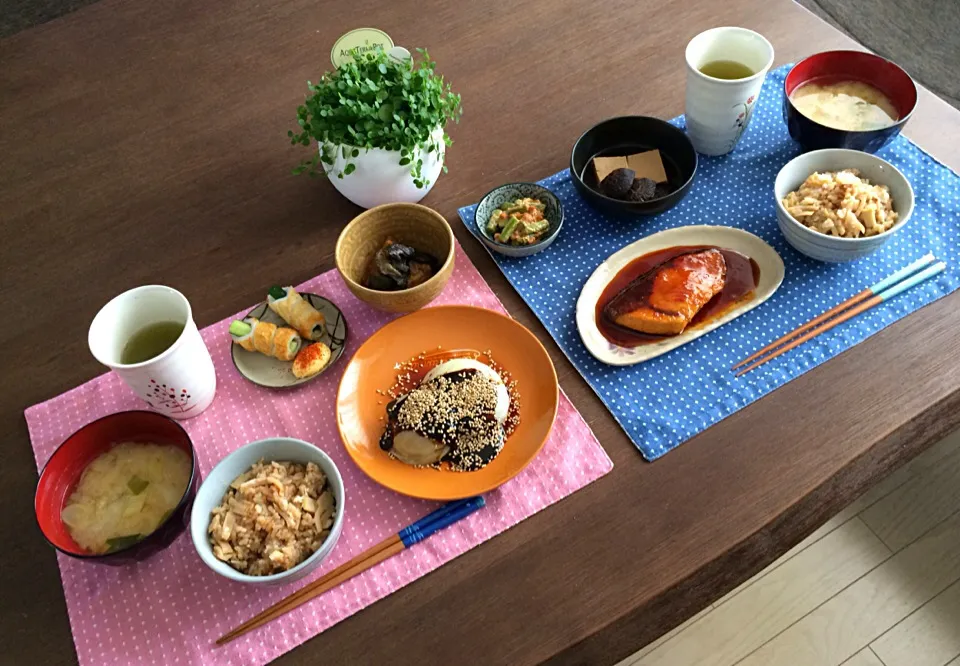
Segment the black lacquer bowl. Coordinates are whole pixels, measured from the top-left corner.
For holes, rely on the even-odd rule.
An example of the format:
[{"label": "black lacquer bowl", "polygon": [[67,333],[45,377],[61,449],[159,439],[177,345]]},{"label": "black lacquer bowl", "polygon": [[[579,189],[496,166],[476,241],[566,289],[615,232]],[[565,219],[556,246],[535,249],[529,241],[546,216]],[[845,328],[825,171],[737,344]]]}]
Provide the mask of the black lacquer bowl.
[{"label": "black lacquer bowl", "polygon": [[[684,198],[692,186],[697,168],[698,158],[691,142],[682,130],[661,119],[643,116],[625,116],[605,120],[586,131],[576,142],[572,151],[570,165],[571,177],[576,188],[589,203],[602,212],[622,217],[648,216],[658,214],[671,208]],[[599,191],[595,172],[591,164],[593,157],[623,156],[655,149],[659,149],[669,184],[675,189],[670,194],[643,202],[624,201],[606,196]]]}]

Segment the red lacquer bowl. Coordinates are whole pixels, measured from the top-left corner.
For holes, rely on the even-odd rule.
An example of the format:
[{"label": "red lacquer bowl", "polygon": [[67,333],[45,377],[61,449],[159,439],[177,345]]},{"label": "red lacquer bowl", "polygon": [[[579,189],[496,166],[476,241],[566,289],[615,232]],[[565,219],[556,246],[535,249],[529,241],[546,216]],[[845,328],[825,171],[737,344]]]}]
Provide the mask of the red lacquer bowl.
[{"label": "red lacquer bowl", "polygon": [[[35,497],[35,510],[37,522],[46,540],[60,552],[73,557],[93,562],[117,565],[143,560],[170,545],[185,529],[189,521],[190,509],[200,481],[200,477],[193,445],[187,433],[179,423],[165,416],[150,411],[128,411],[110,415],[88,424],[66,439],[51,456],[41,473]],[[61,511],[78,482],[83,471],[96,457],[117,444],[133,441],[177,446],[191,457],[191,479],[179,502],[170,515],[154,532],[135,544],[107,554],[91,554],[73,540],[61,518]]]},{"label": "red lacquer bowl", "polygon": [[[809,56],[795,65],[785,79],[783,111],[790,135],[807,150],[830,148],[845,148],[874,153],[898,135],[911,116],[917,103],[917,88],[911,77],[898,65],[874,54],[857,51],[828,51]],[[805,116],[791,103],[790,96],[800,85],[815,80],[822,83],[846,81],[859,81],[871,85],[888,97],[898,112],[899,118],[893,125],[879,129],[862,131],[844,130],[829,127]]]}]

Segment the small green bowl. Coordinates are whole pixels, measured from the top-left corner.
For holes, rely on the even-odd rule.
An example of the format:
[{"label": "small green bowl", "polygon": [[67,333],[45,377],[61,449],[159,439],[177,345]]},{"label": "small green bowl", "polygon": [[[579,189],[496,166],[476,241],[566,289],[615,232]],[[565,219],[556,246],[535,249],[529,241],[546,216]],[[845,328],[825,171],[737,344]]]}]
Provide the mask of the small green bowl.
[{"label": "small green bowl", "polygon": [[[558,237],[563,221],[563,209],[559,198],[550,190],[534,183],[511,183],[497,187],[485,195],[478,205],[475,214],[475,233],[490,250],[509,257],[525,257],[539,252],[547,248]],[[493,211],[501,206],[506,202],[513,201],[519,198],[535,198],[545,204],[544,216],[550,225],[547,233],[537,242],[531,245],[519,246],[497,242],[485,228]]]}]

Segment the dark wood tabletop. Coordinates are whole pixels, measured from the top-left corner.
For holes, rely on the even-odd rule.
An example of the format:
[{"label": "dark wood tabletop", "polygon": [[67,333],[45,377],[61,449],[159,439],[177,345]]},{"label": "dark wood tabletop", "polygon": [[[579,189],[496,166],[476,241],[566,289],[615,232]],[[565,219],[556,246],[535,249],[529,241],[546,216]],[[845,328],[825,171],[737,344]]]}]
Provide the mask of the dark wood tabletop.
[{"label": "dark wood tabletop", "polygon": [[[788,0],[614,0],[600,4],[566,0],[312,2],[304,0],[206,2],[105,0],[0,42],[0,291],[7,324],[0,328],[0,362],[5,378],[0,405],[5,437],[0,482],[3,494],[0,641],[10,663],[68,664],[76,662],[54,553],[35,528],[31,503],[37,477],[22,410],[102,373],[85,346],[88,321],[111,296],[140,284],[164,282],[186,292],[202,327],[260,300],[265,283],[302,281],[332,267],[333,246],[340,229],[359,211],[324,182],[291,176],[290,169],[303,155],[285,139],[309,80],[328,68],[333,39],[354,27],[373,25],[387,31],[399,45],[427,47],[463,99],[465,112],[447,156],[449,169],[424,201],[448,218],[502,181],[538,179],[565,168],[575,137],[602,118],[630,113],[672,117],[683,111],[685,43],[697,32],[716,25],[742,25],[762,32],[777,48],[777,65],[852,42]],[[285,664],[466,663],[525,665],[539,662],[611,664],[672,628],[771,562],[876,481],[960,423],[960,294],[939,300],[709,429],[653,464],[646,463],[479,246],[457,222],[453,226],[471,258],[515,317],[534,331],[550,350],[564,388],[617,465],[608,476],[320,635],[278,660]],[[960,113],[925,92],[906,133],[948,165],[960,166]]]}]

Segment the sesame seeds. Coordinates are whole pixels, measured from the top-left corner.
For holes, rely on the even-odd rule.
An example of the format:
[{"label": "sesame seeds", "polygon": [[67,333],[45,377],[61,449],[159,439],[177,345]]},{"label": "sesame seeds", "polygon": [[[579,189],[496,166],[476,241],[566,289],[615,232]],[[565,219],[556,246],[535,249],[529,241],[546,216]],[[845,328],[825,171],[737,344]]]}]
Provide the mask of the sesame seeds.
[{"label": "sesame seeds", "polygon": [[[376,391],[393,399],[387,407],[387,439],[392,441],[393,433],[411,431],[448,449],[441,459],[451,470],[464,472],[478,470],[490,463],[501,451],[507,438],[520,424],[520,398],[516,382],[507,371],[494,361],[490,351],[454,350],[443,352],[439,345],[436,351],[422,352],[408,361],[395,364],[396,379],[389,391]],[[498,384],[488,376],[469,368],[443,375],[422,383],[423,377],[439,363],[459,357],[475,359],[493,369],[503,380],[509,399],[507,419],[501,424],[495,417]],[[381,442],[381,447],[396,459],[396,453]],[[440,468],[437,464],[425,466]]]},{"label": "sesame seeds", "polygon": [[481,353],[481,361],[485,363],[498,373],[505,384],[510,401],[510,406],[507,418],[503,425],[507,438],[511,435],[520,424],[520,417],[521,397],[517,388],[517,382],[513,379],[511,374],[496,362],[493,358],[491,350],[486,350]]}]

